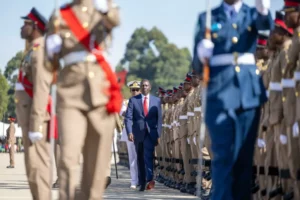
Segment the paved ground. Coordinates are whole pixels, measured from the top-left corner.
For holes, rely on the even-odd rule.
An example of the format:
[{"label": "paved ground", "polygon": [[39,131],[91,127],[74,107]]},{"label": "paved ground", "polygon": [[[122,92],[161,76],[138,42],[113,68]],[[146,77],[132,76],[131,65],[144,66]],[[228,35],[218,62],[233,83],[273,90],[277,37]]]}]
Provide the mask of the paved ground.
[{"label": "paved ground", "polygon": [[[160,184],[156,184],[155,190],[145,192],[141,192],[130,190],[129,187],[130,180],[129,175],[129,170],[122,166],[118,166],[119,170],[119,179],[116,179],[115,172],[115,167],[112,168],[112,183],[107,190],[103,198],[108,200],[113,199],[149,200],[172,199],[180,200],[191,199],[197,199],[195,196],[185,195],[176,190],[170,189]],[[0,200],[30,200],[31,197],[28,185],[26,180],[23,155],[24,154],[20,153],[15,155],[16,163],[16,169],[6,169],[9,159],[8,154],[3,154],[3,152],[0,156]],[[53,190],[53,198],[57,199],[58,194],[58,190]],[[54,173],[54,178],[56,176]]]}]

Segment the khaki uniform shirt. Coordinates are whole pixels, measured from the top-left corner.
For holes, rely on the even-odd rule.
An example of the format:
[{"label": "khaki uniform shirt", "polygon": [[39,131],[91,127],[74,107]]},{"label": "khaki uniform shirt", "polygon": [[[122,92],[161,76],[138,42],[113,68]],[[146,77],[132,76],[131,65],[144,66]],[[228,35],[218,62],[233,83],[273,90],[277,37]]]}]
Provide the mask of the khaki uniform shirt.
[{"label": "khaki uniform shirt", "polygon": [[46,109],[48,102],[48,98],[50,91],[50,85],[52,81],[52,74],[44,68],[44,39],[45,38],[41,37],[34,40],[30,45],[29,49],[25,55],[23,60],[21,64],[21,69],[24,75],[33,85],[33,99],[23,90],[16,90],[15,93],[16,111],[18,118],[18,124],[21,126],[25,126],[29,127],[29,130],[33,132],[43,132],[43,128],[44,122],[50,120],[50,116]]},{"label": "khaki uniform shirt", "polygon": [[[282,85],[283,89],[282,96],[283,108],[284,120],[284,124],[288,126],[292,126],[295,122],[296,112],[295,106],[296,107],[295,85],[294,75],[294,71],[295,67],[288,64],[289,63],[288,54],[289,52],[287,51],[286,57],[285,59],[287,64],[283,67],[282,72]],[[288,50],[291,45],[285,48],[288,48]]]},{"label": "khaki uniform shirt", "polygon": [[14,144],[16,143],[15,132],[15,127],[14,123],[10,123],[10,124],[7,130],[6,129],[7,135],[7,140],[9,144]]},{"label": "khaki uniform shirt", "polygon": [[[58,109],[61,107],[74,107],[83,110],[89,110],[93,108],[106,105],[108,101],[107,90],[110,86],[108,81],[104,72],[97,62],[90,60],[86,56],[86,59],[64,67],[59,69],[59,75],[57,79],[57,103]],[[85,28],[89,31],[92,37],[91,38],[101,46],[103,50],[107,50],[107,41],[111,39],[112,28],[119,25],[120,21],[118,8],[114,8],[111,0],[109,0],[109,12],[105,15],[96,10],[91,0],[75,0],[70,4],[73,11],[83,26]],[[63,59],[71,53],[78,52],[87,52],[85,47],[79,43],[78,39],[73,35],[65,21],[61,18],[58,18],[60,22],[57,33],[54,24],[56,18],[54,14],[49,20],[48,35],[57,34],[62,38],[62,46],[58,57]],[[48,61],[47,68],[50,71],[54,71],[52,66]]]},{"label": "khaki uniform shirt", "polygon": [[[283,113],[282,94],[282,88],[281,83],[282,75],[282,71],[284,67],[287,63],[287,59],[286,61],[288,47],[289,47],[291,43],[290,39],[283,44],[283,47],[274,62],[271,69],[271,76],[269,90],[270,88],[270,94],[269,98],[270,104],[270,116],[269,121],[271,126],[282,121],[283,117]],[[281,89],[281,91],[278,90]]]},{"label": "khaki uniform shirt", "polygon": [[187,127],[189,122],[187,114],[188,110],[188,105],[192,103],[191,100],[192,92],[191,90],[185,99],[182,107],[181,110],[179,118],[180,124],[180,132],[179,137],[182,138],[187,136],[188,134],[188,129]]},{"label": "khaki uniform shirt", "polygon": [[196,136],[199,136],[200,134],[201,118],[201,91],[202,89],[200,84],[195,90],[196,92],[195,91],[194,106],[193,104],[195,116],[193,122],[191,122],[195,125],[193,125],[194,129],[194,131],[196,134]]},{"label": "khaki uniform shirt", "polygon": [[296,82],[295,90],[296,102],[296,107],[295,111],[296,111],[295,117],[295,121],[300,121],[300,65],[299,61],[300,57],[300,25],[294,32],[293,38],[292,39],[292,43],[288,51],[288,67],[290,70],[290,75],[293,71],[294,73],[294,78]]},{"label": "khaki uniform shirt", "polygon": [[192,136],[194,133],[194,119],[195,115],[194,110],[194,103],[196,99],[194,98],[196,98],[196,94],[197,92],[195,88],[193,88],[191,92],[190,100],[187,106],[188,125],[188,136]]}]

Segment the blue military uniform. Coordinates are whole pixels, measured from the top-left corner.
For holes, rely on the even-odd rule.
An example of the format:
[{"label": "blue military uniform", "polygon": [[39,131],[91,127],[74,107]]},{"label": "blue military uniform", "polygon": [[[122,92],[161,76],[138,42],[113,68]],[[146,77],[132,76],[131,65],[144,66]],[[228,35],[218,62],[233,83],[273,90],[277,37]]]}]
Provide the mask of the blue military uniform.
[{"label": "blue military uniform", "polygon": [[[211,37],[214,46],[210,60],[210,78],[207,89],[207,106],[205,116],[205,121],[212,141],[211,148],[213,152],[212,170],[213,192],[212,200],[247,200],[251,198],[251,189],[252,167],[254,144],[256,139],[259,121],[260,111],[259,106],[267,100],[265,89],[263,85],[261,77],[255,63],[254,53],[256,49],[256,43],[258,31],[271,29],[273,25],[272,18],[269,12],[265,15],[259,13],[256,8],[251,8],[242,2],[238,2],[233,6],[223,3],[218,7],[212,10]],[[202,74],[203,66],[199,58],[198,45],[204,38],[205,32],[206,13],[202,13],[199,17],[195,40],[193,67],[195,71]]]}]

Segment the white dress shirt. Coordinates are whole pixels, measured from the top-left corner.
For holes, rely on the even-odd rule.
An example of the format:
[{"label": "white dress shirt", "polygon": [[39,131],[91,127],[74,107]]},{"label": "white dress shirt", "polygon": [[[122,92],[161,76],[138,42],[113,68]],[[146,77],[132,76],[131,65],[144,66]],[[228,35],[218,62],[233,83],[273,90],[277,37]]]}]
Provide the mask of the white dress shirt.
[{"label": "white dress shirt", "polygon": [[[147,103],[148,113],[149,111],[149,104],[150,100],[150,96],[148,93],[147,98]],[[142,98],[143,110],[144,108],[144,103],[145,97],[142,93]]]}]

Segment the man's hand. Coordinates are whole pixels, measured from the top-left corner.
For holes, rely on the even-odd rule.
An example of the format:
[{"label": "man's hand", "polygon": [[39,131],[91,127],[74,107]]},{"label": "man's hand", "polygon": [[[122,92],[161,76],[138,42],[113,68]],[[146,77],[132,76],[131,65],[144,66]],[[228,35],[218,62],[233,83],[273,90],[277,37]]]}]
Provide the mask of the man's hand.
[{"label": "man's hand", "polygon": [[134,136],[131,132],[128,136],[128,140],[132,142],[134,142]]}]

